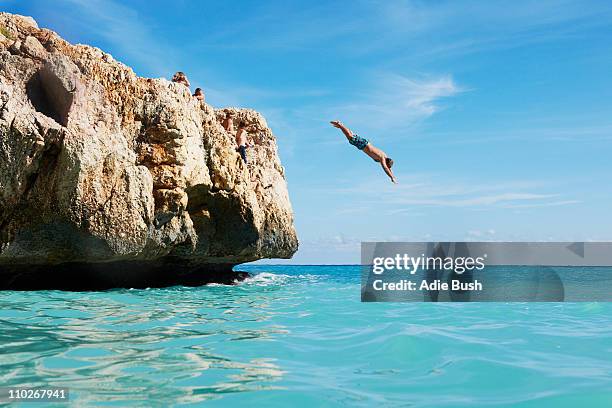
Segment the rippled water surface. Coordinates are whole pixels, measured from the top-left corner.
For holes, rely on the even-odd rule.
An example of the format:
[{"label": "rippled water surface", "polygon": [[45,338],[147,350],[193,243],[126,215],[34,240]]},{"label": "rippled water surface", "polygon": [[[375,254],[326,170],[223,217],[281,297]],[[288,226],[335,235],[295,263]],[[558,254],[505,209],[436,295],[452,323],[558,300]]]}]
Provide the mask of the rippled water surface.
[{"label": "rippled water surface", "polygon": [[388,304],[360,303],[359,267],[315,266],[246,266],[239,268],[258,274],[240,285],[76,293],[53,291],[25,292],[0,292],[0,381],[3,386],[68,386],[74,406],[236,406],[248,403],[263,406],[486,406],[503,405],[567,407],[612,406],[612,304]]}]

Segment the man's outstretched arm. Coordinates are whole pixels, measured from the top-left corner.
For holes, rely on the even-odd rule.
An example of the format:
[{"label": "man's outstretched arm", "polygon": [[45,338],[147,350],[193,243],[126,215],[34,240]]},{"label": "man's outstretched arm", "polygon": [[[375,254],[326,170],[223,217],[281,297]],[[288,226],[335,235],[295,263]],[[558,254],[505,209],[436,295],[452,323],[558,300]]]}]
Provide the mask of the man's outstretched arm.
[{"label": "man's outstretched arm", "polygon": [[397,181],[391,169],[387,166],[386,161],[384,158],[382,161],[381,159],[381,165],[386,174],[387,174],[393,183],[397,183]]},{"label": "man's outstretched arm", "polygon": [[352,139],[353,135],[352,131],[339,121],[335,120],[330,122],[333,126],[340,129],[344,134],[349,141]]}]

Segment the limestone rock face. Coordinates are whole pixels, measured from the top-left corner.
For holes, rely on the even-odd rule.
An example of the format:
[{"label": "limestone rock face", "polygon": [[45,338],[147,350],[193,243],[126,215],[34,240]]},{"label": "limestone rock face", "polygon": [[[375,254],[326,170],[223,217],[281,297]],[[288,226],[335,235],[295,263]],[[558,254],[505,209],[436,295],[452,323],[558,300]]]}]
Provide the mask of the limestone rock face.
[{"label": "limestone rock face", "polygon": [[87,263],[169,260],[194,265],[233,265],[262,258],[288,258],[297,250],[297,240],[284,172],[277,153],[276,139],[260,114],[251,110],[231,108],[236,116],[252,125],[249,137],[256,145],[248,150],[249,164],[244,164],[235,149],[234,135],[222,128],[223,113],[193,98],[186,86],[163,79],[138,78],[132,70],[97,48],[69,44],[52,31],[38,28],[32,18],[0,13],[0,225],[0,265]]}]

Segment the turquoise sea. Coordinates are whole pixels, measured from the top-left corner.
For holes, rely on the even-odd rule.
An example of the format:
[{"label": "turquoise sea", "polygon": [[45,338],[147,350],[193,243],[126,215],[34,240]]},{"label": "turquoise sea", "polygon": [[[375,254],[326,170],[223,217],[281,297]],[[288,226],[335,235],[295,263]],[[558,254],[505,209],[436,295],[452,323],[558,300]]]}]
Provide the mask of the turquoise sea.
[{"label": "turquoise sea", "polygon": [[519,406],[528,407],[612,407],[612,303],[499,304],[361,303],[359,266],[247,266],[237,267],[256,274],[237,286],[174,287],[162,289],[72,293],[57,291],[0,292],[0,386],[45,386],[70,387],[71,406],[137,406],[148,407],[199,406],[324,407],[329,406],[370,407],[374,406],[437,407]]}]

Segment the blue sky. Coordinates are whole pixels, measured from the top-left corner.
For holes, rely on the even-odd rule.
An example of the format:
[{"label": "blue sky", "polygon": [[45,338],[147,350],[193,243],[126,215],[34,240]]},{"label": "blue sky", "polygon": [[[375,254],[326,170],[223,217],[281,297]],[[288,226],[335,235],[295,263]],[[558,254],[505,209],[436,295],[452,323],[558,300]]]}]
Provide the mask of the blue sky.
[{"label": "blue sky", "polygon": [[[360,240],[612,240],[612,159],[612,2],[603,1],[356,1],[352,2],[278,1],[213,2],[201,1],[98,1],[94,0],[0,1],[3,10],[33,16],[41,26],[51,28],[70,41],[96,45],[132,67],[140,76],[169,77],[177,70],[186,71],[193,85],[203,87],[211,104],[251,107],[264,113],[277,137],[282,161],[286,167],[301,247],[293,263],[358,263]],[[392,186],[378,165],[351,146],[327,121],[338,118],[392,156],[400,184]]]}]

